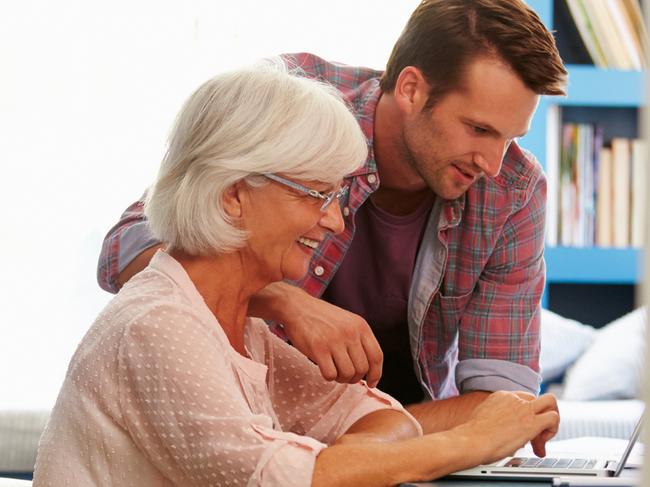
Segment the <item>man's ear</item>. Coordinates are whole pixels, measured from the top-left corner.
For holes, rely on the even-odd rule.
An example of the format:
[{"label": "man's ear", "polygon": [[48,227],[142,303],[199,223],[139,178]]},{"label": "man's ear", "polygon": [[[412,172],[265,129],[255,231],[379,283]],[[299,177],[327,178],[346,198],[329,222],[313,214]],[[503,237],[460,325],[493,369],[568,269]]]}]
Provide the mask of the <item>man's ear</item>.
[{"label": "man's ear", "polygon": [[243,180],[240,180],[226,188],[221,197],[223,208],[227,215],[234,220],[241,218],[243,212],[243,208],[242,204],[247,197],[249,188]]},{"label": "man's ear", "polygon": [[399,74],[395,84],[394,95],[397,104],[402,112],[406,115],[419,113],[426,104],[430,91],[430,87],[420,69],[413,66],[406,66]]}]

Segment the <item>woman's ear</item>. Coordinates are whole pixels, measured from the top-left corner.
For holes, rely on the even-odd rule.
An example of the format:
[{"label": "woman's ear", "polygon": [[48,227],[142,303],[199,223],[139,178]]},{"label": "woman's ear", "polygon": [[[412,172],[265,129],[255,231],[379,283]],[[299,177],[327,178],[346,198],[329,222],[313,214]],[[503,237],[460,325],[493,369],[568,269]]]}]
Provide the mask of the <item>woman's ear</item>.
[{"label": "woman's ear", "polygon": [[243,212],[243,208],[242,204],[246,198],[248,189],[248,187],[244,181],[240,180],[228,187],[222,194],[222,202],[224,210],[228,216],[234,220],[241,218]]}]

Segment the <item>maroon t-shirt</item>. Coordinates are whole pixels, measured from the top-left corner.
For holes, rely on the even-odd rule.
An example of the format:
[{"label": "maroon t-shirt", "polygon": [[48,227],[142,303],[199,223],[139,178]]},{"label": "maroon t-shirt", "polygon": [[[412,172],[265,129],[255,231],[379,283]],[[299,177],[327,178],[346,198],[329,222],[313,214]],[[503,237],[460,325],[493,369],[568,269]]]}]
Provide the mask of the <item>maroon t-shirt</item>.
[{"label": "maroon t-shirt", "polygon": [[384,353],[383,375],[378,387],[403,403],[407,404],[422,401],[423,391],[416,378],[410,350],[407,316],[408,299],[412,275],[419,246],[434,200],[432,194],[415,212],[404,216],[392,215],[375,206],[369,198],[361,207],[355,217],[356,231],[350,247],[341,265],[323,295],[325,300],[364,317],[370,325]]}]

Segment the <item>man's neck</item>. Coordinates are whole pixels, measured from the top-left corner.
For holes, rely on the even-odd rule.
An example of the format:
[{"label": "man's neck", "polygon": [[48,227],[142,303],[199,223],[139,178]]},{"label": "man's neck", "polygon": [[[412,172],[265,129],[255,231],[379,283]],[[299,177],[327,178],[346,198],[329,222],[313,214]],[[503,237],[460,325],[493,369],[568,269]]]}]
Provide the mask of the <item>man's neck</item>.
[{"label": "man's neck", "polygon": [[408,161],[402,133],[402,116],[397,108],[392,94],[382,94],[377,104],[374,125],[374,155],[379,174],[380,186],[376,192],[371,195],[372,202],[381,209],[391,214],[398,215],[405,215],[413,212],[419,208],[427,197],[431,195],[431,191],[423,180],[414,170]]},{"label": "man's neck", "polygon": [[377,191],[371,194],[370,198],[373,204],[389,214],[397,216],[405,216],[413,213],[421,207],[427,200],[432,198],[432,194],[431,190],[427,188],[417,192],[391,189],[380,186]]}]

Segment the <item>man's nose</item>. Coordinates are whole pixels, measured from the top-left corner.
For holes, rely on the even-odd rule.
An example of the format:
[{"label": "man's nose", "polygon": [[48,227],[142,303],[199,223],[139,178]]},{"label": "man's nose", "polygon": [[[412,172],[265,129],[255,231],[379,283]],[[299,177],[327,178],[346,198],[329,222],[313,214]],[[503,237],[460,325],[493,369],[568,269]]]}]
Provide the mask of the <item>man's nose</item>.
[{"label": "man's nose", "polygon": [[495,177],[499,174],[505,154],[511,142],[508,140],[500,140],[486,145],[481,151],[475,153],[474,162],[482,171],[487,177]]}]

